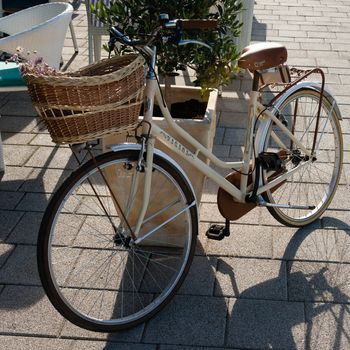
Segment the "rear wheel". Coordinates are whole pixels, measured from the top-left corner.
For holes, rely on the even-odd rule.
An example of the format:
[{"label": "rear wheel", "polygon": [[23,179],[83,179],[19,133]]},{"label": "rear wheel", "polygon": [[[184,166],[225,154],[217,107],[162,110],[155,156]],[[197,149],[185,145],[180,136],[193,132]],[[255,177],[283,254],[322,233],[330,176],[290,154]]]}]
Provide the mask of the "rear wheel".
[{"label": "rear wheel", "polygon": [[[189,268],[194,252],[198,226],[197,211],[192,190],[179,170],[163,158],[155,155],[153,167],[150,202],[138,237],[133,238],[130,229],[134,230],[140,210],[143,195],[145,172],[137,169],[138,151],[126,151],[112,152],[99,156],[83,165],[66,180],[55,194],[45,213],[40,230],[38,242],[38,261],[40,277],[44,288],[50,300],[59,312],[69,320],[79,326],[90,330],[111,332],[133,326],[149,318],[167,304],[181,284]],[[121,212],[127,217],[127,226]]]},{"label": "rear wheel", "polygon": [[[264,195],[266,202],[304,207],[299,209],[291,208],[267,207],[271,214],[284,225],[297,227],[306,225],[319,218],[329,205],[334,195],[338,185],[341,173],[343,150],[343,144],[340,123],[335,110],[326,98],[323,97],[314,156],[315,158],[290,177],[278,188],[273,191],[267,191]],[[278,109],[280,116],[288,122],[288,127],[295,137],[303,143],[307,150],[311,150],[313,145],[320,96],[319,92],[307,89],[303,89],[294,93],[284,101]],[[265,142],[264,150],[281,154],[284,170],[292,170],[307,160],[302,151],[271,122]],[[265,184],[269,182],[269,172],[263,171],[263,180]]]}]

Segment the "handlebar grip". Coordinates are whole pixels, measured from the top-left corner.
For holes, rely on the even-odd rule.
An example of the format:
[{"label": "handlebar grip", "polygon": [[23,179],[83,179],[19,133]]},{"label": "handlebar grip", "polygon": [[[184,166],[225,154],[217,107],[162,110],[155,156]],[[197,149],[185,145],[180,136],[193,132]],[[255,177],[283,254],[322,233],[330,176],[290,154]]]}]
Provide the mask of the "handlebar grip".
[{"label": "handlebar grip", "polygon": [[130,39],[124,34],[117,29],[117,27],[112,27],[110,30],[110,34],[114,36],[113,37],[124,44],[129,45],[133,44],[132,43]]},{"label": "handlebar grip", "polygon": [[216,29],[218,25],[218,21],[214,19],[180,19],[179,22],[180,27],[185,30],[188,29]]}]

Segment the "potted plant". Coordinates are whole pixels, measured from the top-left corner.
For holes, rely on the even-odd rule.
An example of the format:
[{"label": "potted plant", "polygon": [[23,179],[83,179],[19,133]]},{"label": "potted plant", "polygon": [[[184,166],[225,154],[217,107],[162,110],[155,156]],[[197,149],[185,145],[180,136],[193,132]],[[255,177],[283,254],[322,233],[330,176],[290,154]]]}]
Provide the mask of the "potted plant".
[{"label": "potted plant", "polygon": [[[235,62],[239,54],[234,38],[239,36],[241,25],[238,19],[239,13],[242,9],[242,2],[238,0],[182,0],[178,1],[170,0],[135,0],[113,1],[107,6],[104,1],[100,0],[90,9],[98,18],[109,26],[115,25],[132,39],[141,37],[159,25],[159,18],[161,13],[167,13],[170,19],[178,18],[195,19],[217,19],[219,27],[215,30],[192,30],[184,33],[184,39],[194,39],[210,44],[212,51],[205,47],[190,45],[180,46],[173,44],[165,44],[160,40],[156,42],[158,57],[157,66],[159,74],[164,77],[165,84],[164,91],[168,105],[176,104],[181,101],[194,100],[207,104],[200,119],[182,119],[181,116],[177,116],[176,122],[209,149],[212,149],[216,126],[216,102],[218,95],[216,88],[226,85],[234,76],[235,69]],[[169,81],[181,71],[185,70],[187,67],[194,71],[196,87],[170,86]],[[187,174],[193,181],[198,201],[200,200],[205,176],[199,176],[198,172],[176,157]],[[118,135],[112,135],[103,139],[104,145],[123,142],[125,137]],[[168,131],[164,120],[160,117],[154,119],[162,128]],[[123,46],[118,48],[117,55],[126,52],[131,49]],[[164,146],[157,143],[157,147],[161,148]]]}]

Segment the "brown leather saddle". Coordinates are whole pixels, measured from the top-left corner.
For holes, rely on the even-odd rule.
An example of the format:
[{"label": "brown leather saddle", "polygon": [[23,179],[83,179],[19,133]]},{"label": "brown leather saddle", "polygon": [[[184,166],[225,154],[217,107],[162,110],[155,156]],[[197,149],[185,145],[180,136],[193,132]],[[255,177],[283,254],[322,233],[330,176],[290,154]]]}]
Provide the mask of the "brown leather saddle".
[{"label": "brown leather saddle", "polygon": [[287,50],[285,46],[278,43],[270,42],[263,42],[250,45],[243,49],[242,53],[238,61],[238,66],[243,69],[247,69],[251,71],[270,69],[271,68],[276,67],[286,62],[288,57]]}]

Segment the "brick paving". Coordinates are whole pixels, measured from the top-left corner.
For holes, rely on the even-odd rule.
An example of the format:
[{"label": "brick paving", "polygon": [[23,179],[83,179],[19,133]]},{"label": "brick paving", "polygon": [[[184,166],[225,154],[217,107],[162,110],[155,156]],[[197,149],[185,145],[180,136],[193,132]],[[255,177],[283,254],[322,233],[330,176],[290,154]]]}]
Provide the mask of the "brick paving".
[{"label": "brick paving", "polygon": [[[208,241],[203,234],[212,222],[224,222],[215,205],[217,188],[210,183],[206,184],[201,207],[200,237],[195,259],[187,280],[174,300],[167,308],[147,323],[127,331],[113,334],[94,333],[80,329],[62,318],[53,308],[44,294],[37,275],[35,249],[37,233],[42,214],[52,193],[73,167],[69,148],[53,146],[47,132],[37,118],[26,93],[0,93],[0,125],[4,147],[6,171],[0,182],[0,349],[130,349],[134,350],[269,349],[350,349],[350,313],[347,295],[350,295],[350,272],[348,267],[343,268],[338,294],[329,295],[327,304],[320,300],[311,286],[309,274],[318,272],[320,267],[313,258],[327,243],[347,249],[350,231],[349,171],[350,167],[350,0],[296,0],[292,2],[280,0],[257,0],[255,5],[252,41],[276,41],[286,44],[289,54],[288,64],[303,67],[322,66],[330,89],[336,96],[344,118],[342,125],[344,136],[344,173],[337,193],[330,207],[321,220],[306,228],[300,230],[282,227],[262,208],[257,208],[231,225],[231,237],[221,242]],[[214,147],[217,155],[224,159],[239,157],[245,123],[246,97],[245,92],[249,90],[249,80],[242,78],[235,81],[224,91],[218,107],[219,119]],[[87,64],[87,33],[84,8],[81,6],[74,21],[80,51],[67,69],[75,69]],[[67,37],[63,55],[64,61],[68,62],[74,52],[71,39]],[[313,281],[316,285],[321,286],[322,281]]]}]

